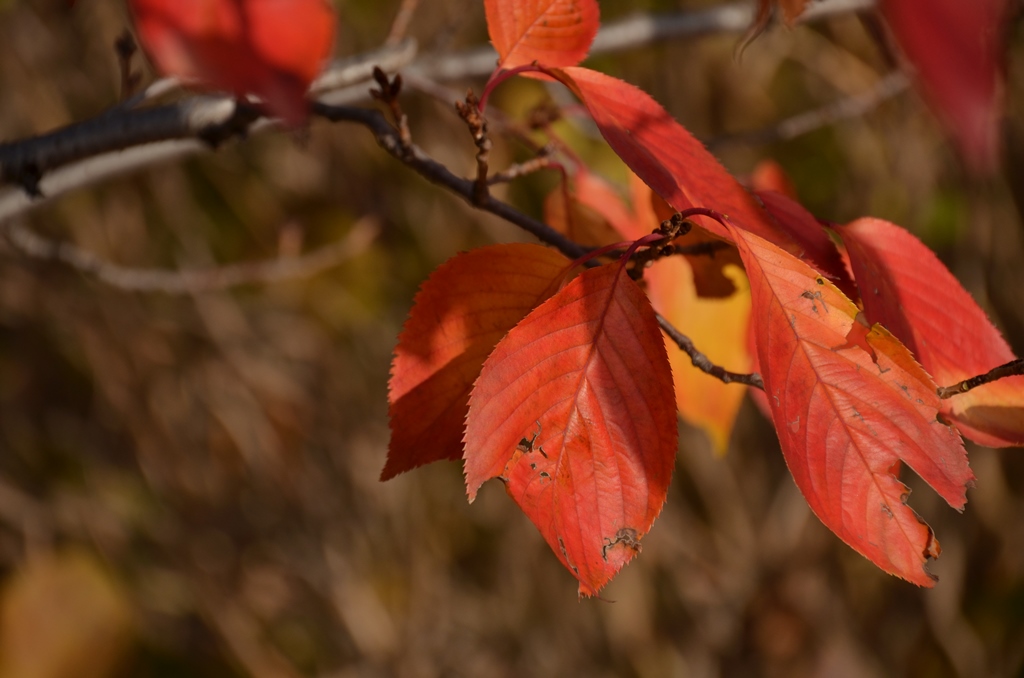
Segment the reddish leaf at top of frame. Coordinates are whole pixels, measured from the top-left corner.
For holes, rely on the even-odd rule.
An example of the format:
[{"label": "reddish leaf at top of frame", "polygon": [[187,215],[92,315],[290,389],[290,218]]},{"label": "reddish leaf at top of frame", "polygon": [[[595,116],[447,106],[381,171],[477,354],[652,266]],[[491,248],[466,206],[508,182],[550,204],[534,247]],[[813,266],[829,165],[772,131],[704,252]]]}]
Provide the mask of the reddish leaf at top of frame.
[{"label": "reddish leaf at top of frame", "polygon": [[578,579],[580,595],[594,595],[637,552],[665,500],[677,449],[677,433],[672,380],[664,343],[653,311],[643,291],[615,263],[585,271],[519,323],[498,345],[487,360],[470,398],[465,441],[466,488],[472,501],[484,481],[500,476],[511,496],[541,532],[560,561]]},{"label": "reddish leaf at top of frame", "polygon": [[900,342],[879,324],[869,327],[856,306],[841,291],[802,262],[755,235],[732,228],[749,278],[755,312],[752,316],[759,363],[771,414],[789,469],[813,511],[840,538],[884,570],[921,586],[933,586],[934,578],[925,568],[926,561],[939,555],[939,544],[930,527],[905,503],[910,491],[896,476],[903,461],[956,509],[964,508],[966,489],[973,481],[963,444],[955,429],[938,421],[939,401],[932,380]]},{"label": "reddish leaf at top of frame", "polygon": [[336,28],[336,17],[330,4],[324,0],[129,0],[139,40],[159,71],[213,90],[225,91],[238,96],[255,95],[263,99],[269,112],[290,125],[302,124],[307,116],[307,90],[331,54]]},{"label": "reddish leaf at top of frame", "polygon": [[490,38],[499,55],[498,68],[511,69],[536,62],[547,67],[559,67],[575,65],[584,59],[599,28],[599,8],[596,0],[485,0],[485,11]]},{"label": "reddish leaf at top of frame", "polygon": [[[952,385],[1015,359],[1012,350],[982,309],[932,251],[906,230],[883,220],[863,218],[839,229],[861,290],[865,312],[869,320],[882,323],[907,345],[930,374],[943,386]],[[972,441],[991,447],[1024,446],[1024,375],[999,380],[943,401],[942,410]]]}]

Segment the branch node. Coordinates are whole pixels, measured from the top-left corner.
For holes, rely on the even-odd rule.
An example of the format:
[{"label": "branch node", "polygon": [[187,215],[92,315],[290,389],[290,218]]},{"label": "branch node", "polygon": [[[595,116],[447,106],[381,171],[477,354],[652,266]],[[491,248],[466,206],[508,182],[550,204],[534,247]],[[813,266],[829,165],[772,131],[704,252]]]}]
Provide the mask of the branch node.
[{"label": "branch node", "polygon": [[206,126],[197,133],[197,137],[211,148],[215,150],[227,141],[236,138],[245,139],[252,124],[263,116],[263,112],[259,107],[239,98],[235,103],[234,113],[227,119],[220,123]]},{"label": "branch node", "polygon": [[126,29],[115,41],[114,45],[119,65],[121,85],[121,100],[125,101],[134,94],[141,80],[141,74],[132,70],[132,60],[138,49],[133,35]]},{"label": "branch node", "polygon": [[489,197],[488,166],[489,154],[492,147],[492,143],[487,133],[487,123],[480,110],[480,102],[471,88],[467,93],[465,100],[454,103],[461,118],[466,122],[478,151],[476,155],[477,165],[477,175],[474,182],[473,203],[478,206],[484,204]]},{"label": "branch node", "polygon": [[409,152],[412,146],[412,139],[407,116],[402,110],[398,98],[402,88],[403,82],[400,74],[396,74],[392,79],[378,66],[374,66],[373,77],[380,89],[370,91],[371,96],[387,105],[398,130],[403,152]]}]

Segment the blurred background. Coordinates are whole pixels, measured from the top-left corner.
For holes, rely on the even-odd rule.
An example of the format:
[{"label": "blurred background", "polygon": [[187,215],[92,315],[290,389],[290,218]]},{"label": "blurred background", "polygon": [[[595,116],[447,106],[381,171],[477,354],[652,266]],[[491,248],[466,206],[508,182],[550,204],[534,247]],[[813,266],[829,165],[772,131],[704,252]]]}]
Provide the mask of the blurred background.
[{"label": "blurred background", "polygon": [[[969,448],[977,483],[964,514],[957,514],[913,476],[913,506],[933,526],[943,546],[936,589],[920,590],[883,573],[834,537],[811,515],[785,468],[773,430],[749,402],[744,405],[727,457],[717,458],[703,432],[685,426],[669,499],[638,557],[594,600],[577,601],[576,583],[496,482],[468,506],[459,464],[438,463],[380,484],[388,440],[386,389],[391,351],[418,284],[456,251],[526,236],[428,183],[381,152],[363,129],[314,121],[307,132],[263,134],[204,155],[161,165],[69,194],[31,213],[26,226],[122,266],[174,270],[274,259],[341,242],[348,248],[327,271],[290,280],[177,293],[126,291],[57,263],[36,260],[4,243],[0,260],[0,678],[388,676],[1024,676],[1024,460],[1018,451]],[[863,21],[848,15],[766,33],[735,59],[736,33],[665,42],[589,62],[650,92],[741,177],[769,157],[781,164],[812,213],[839,222],[874,214],[905,226],[934,248],[1004,330],[1017,355],[1024,355],[1024,116],[1024,37],[1018,22],[1010,30],[1006,171],[995,179],[971,179],[918,94],[908,90],[853,118],[778,140],[778,121],[873,89],[892,66]],[[123,5],[111,0],[0,0],[0,140],[20,139],[100,114],[118,101],[120,83],[113,43],[129,24]],[[415,141],[458,173],[472,174],[475,148],[450,104],[410,89],[403,100]],[[423,53],[449,54],[487,42],[481,1],[429,0],[417,7],[411,27]],[[358,54],[383,44],[401,1],[338,1],[341,26],[336,55]],[[697,10],[716,3],[681,0],[603,0],[604,21],[636,12]],[[538,82],[513,82],[500,89],[494,104],[515,117],[549,96]],[[515,182],[504,195],[537,216],[555,173],[541,173]],[[579,152],[612,179],[625,176],[610,154],[593,141]],[[492,168],[531,157],[523,145],[498,138]],[[443,82],[459,92],[483,82]]]}]

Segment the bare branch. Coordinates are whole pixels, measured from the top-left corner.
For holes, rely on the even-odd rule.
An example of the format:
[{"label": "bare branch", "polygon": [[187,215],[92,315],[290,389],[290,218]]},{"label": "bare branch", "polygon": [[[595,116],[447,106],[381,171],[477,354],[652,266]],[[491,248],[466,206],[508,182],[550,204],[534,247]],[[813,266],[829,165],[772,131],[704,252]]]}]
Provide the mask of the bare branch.
[{"label": "bare branch", "polygon": [[51,240],[41,236],[19,223],[10,223],[5,233],[8,242],[22,254],[41,261],[59,262],[114,287],[130,292],[158,292],[168,294],[183,294],[212,291],[248,284],[266,284],[281,281],[311,277],[351,259],[367,249],[379,232],[379,227],[368,218],[357,222],[342,240],[300,256],[234,264],[206,269],[184,270],[166,270],[124,267],[105,260],[71,243]]},{"label": "bare branch", "polygon": [[997,367],[984,374],[967,379],[953,385],[938,388],[937,393],[941,399],[947,399],[1000,379],[1024,374],[1024,359],[1017,359]]},{"label": "bare branch", "polygon": [[[42,204],[38,194],[45,198],[162,161],[188,156],[209,149],[198,140],[207,126],[226,125],[237,113],[233,102],[227,97],[191,97],[169,106],[141,111],[132,107],[178,86],[176,81],[164,79],[149,86],[143,94],[90,121],[27,140],[0,145],[0,188],[0,214],[1,222]],[[489,47],[412,62],[418,52],[415,40],[407,39],[394,46],[334,62],[311,87],[311,95],[330,105],[345,105],[366,99],[368,90],[360,84],[370,79],[374,65],[391,74],[403,68],[411,77],[439,81],[486,75],[493,70],[497,54]],[[739,32],[745,29],[753,10],[749,2],[716,6],[702,11],[632,16],[603,26],[590,52],[595,55],[634,48],[657,41],[722,32]],[[806,15],[807,21],[873,7],[873,0],[821,0]],[[248,134],[266,128],[271,123],[259,119],[243,129]]]},{"label": "bare branch", "polygon": [[[193,154],[240,134],[247,134],[267,127],[270,122],[255,115],[253,109],[237,105],[231,97],[203,95],[188,98],[173,104],[142,109],[120,106],[95,118],[28,139],[0,144],[0,184],[14,184],[22,188],[10,187],[0,193],[0,222],[34,206],[34,201],[19,200],[16,195],[24,190],[31,198],[47,197],[90,182],[90,176],[76,170],[78,162],[100,161],[101,172],[95,180],[135,169],[161,160]],[[354,101],[367,98],[366,87],[352,90],[353,84],[370,80],[375,63],[393,72],[409,61],[415,53],[415,41],[406,41],[398,45],[337,63],[313,84],[312,94],[330,93],[333,101]],[[71,170],[69,174],[53,177],[61,169]]]},{"label": "bare branch", "polygon": [[693,365],[704,372],[726,383],[738,383],[764,390],[764,385],[762,377],[756,373],[747,374],[731,372],[711,362],[709,358],[697,349],[690,338],[683,334],[659,314],[657,318],[661,328],[691,359]]}]

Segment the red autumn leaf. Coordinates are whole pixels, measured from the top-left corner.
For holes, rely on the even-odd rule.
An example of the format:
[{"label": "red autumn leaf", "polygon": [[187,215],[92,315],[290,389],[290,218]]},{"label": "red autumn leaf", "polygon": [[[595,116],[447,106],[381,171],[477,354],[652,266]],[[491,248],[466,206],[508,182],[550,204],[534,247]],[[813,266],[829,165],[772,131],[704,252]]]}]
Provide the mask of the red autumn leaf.
[{"label": "red autumn leaf", "polygon": [[971,169],[981,172],[993,172],[998,162],[999,136],[999,120],[1002,114],[1005,73],[1003,53],[1008,0],[882,0],[879,6],[900,47],[917,73],[921,87],[942,120],[953,134]]},{"label": "red autumn leaf", "polygon": [[905,503],[910,490],[893,474],[902,460],[954,507],[961,510],[966,503],[965,488],[974,480],[958,433],[936,420],[939,406],[934,384],[901,343],[879,324],[870,328],[859,320],[857,307],[836,288],[807,265],[753,234],[733,228],[751,285],[758,359],[772,416],[790,472],[815,514],[839,537],[884,570],[921,586],[933,586],[934,578],[925,570],[925,562],[939,554],[939,545],[930,528]]},{"label": "red autumn leaf", "polygon": [[[749,295],[742,273],[738,269],[739,260],[734,248],[730,248],[730,257],[717,252],[714,259],[736,264],[732,274],[742,281],[741,289],[729,278],[730,292],[713,299],[702,298],[698,293],[694,269],[688,258],[678,256],[659,261],[645,272],[644,279],[648,295],[654,308],[691,339],[714,363],[738,372],[749,371],[750,358],[746,343],[747,325],[750,310]],[[719,455],[726,451],[734,422],[744,395],[744,389],[724,383],[705,374],[694,367],[690,358],[667,336],[665,341],[671,367],[678,411],[690,424],[704,428]],[[637,177],[630,173],[632,212],[625,204],[621,196],[607,183],[585,170],[575,177],[577,200],[605,218],[603,223],[613,225],[619,234],[591,244],[606,245],[622,239],[635,240],[652,232],[661,220],[652,205],[653,192]],[[548,219],[548,223],[561,230],[563,223]],[[697,258],[702,264],[710,260],[706,254]],[[559,190],[551,195],[562,195]]]},{"label": "red autumn leaf", "polygon": [[[610,146],[634,172],[675,210],[697,207],[709,208],[728,215],[733,222],[796,255],[834,246],[824,231],[794,233],[782,228],[697,140],[645,92],[623,81],[588,69],[573,67],[549,72],[572,90],[585,105]],[[694,221],[712,234],[731,240],[729,233],[717,221],[704,217],[694,217]],[[843,271],[823,269],[831,277],[840,278]]]},{"label": "red autumn leaf", "polygon": [[772,191],[756,191],[755,195],[759,198],[780,227],[793,236],[794,240],[806,248],[799,254],[799,258],[812,264],[847,295],[853,299],[857,299],[857,290],[848,273],[838,250],[816,218],[795,200],[780,193]]},{"label": "red autumn leaf", "polygon": [[[1010,347],[980,307],[929,248],[904,229],[883,220],[864,218],[842,228],[840,233],[845,243],[862,295],[866,315],[871,321],[883,324],[905,344],[940,385],[952,385],[1015,359]],[[943,401],[942,412],[955,422],[967,437],[981,444],[993,447],[1024,445],[1024,375],[997,381]]]},{"label": "red autumn leaf", "polygon": [[465,439],[465,467],[468,492],[471,502],[484,481],[498,476],[504,479],[508,493],[535,524],[560,560],[578,578],[580,595],[594,595],[636,552],[664,503],[676,453],[677,432],[669,366],[661,334],[647,298],[617,263],[583,272],[557,294],[533,311],[500,342],[487,360],[471,396]]},{"label": "red autumn leaf", "polygon": [[238,96],[257,95],[265,101],[269,111],[291,126],[301,124],[307,117],[306,92],[330,55],[336,28],[336,18],[330,4],[324,0],[129,0],[140,43],[162,73],[195,82],[207,88],[229,92]]},{"label": "red autumn leaf", "polygon": [[557,290],[570,262],[552,249],[530,244],[508,244],[482,248],[457,255],[438,268],[421,287],[396,347],[389,387],[391,438],[387,461],[381,476],[382,481],[428,462],[462,458],[462,439],[470,391],[485,359],[501,338],[531,310]]},{"label": "red autumn leaf", "polygon": [[485,0],[485,10],[490,38],[499,55],[498,68],[511,69],[536,62],[547,67],[573,66],[584,59],[599,28],[599,9],[596,0]]}]

